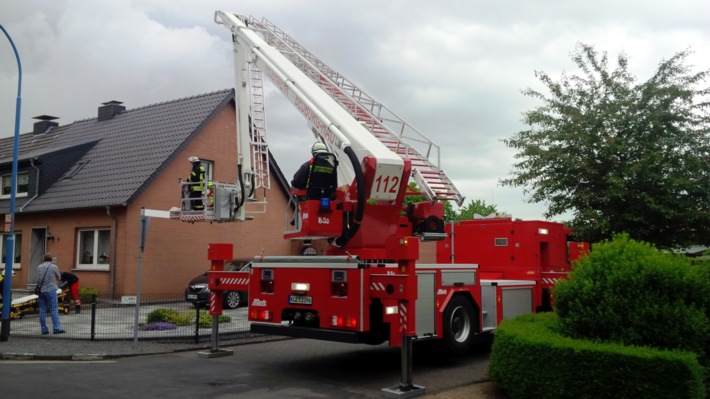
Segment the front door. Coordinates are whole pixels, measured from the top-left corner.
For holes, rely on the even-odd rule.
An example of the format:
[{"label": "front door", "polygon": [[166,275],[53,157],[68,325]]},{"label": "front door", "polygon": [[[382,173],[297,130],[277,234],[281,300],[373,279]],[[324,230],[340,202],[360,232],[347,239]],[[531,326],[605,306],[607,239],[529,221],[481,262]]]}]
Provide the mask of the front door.
[{"label": "front door", "polygon": [[42,263],[43,257],[47,249],[47,227],[41,227],[39,228],[32,228],[31,232],[30,247],[29,269],[27,285],[27,289],[33,289],[37,282],[38,277],[37,274],[37,266]]}]

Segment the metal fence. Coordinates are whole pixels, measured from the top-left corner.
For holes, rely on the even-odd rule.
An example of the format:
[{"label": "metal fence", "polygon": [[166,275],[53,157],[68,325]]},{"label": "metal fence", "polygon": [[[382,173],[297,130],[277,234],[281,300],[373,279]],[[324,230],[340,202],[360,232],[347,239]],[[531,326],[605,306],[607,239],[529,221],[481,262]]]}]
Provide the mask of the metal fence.
[{"label": "metal fence", "polygon": [[[61,337],[77,339],[98,340],[135,339],[142,340],[150,339],[164,341],[192,341],[196,342],[209,341],[212,333],[212,319],[207,309],[196,308],[185,300],[183,296],[141,294],[140,304],[126,302],[125,298],[115,298],[94,296],[91,303],[82,303],[80,313],[76,313],[72,300],[64,304],[60,303],[60,320],[62,328],[67,333]],[[31,293],[13,291],[13,311],[15,315],[11,320],[11,335],[20,336],[41,336],[36,296]],[[249,332],[249,323],[247,319],[247,307],[234,309],[224,309],[219,326],[219,335]],[[148,315],[152,313],[161,313],[170,315],[168,322],[148,323]],[[47,314],[47,325],[52,328],[50,316]],[[138,322],[136,326],[136,314]]]}]

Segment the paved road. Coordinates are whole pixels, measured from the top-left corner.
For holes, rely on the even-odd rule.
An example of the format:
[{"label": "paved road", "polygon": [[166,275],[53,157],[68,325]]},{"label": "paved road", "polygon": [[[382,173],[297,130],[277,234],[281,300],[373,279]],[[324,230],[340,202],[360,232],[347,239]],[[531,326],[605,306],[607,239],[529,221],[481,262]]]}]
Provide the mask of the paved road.
[{"label": "paved road", "polygon": [[[159,397],[170,398],[299,398],[383,398],[382,388],[396,386],[400,381],[400,349],[386,346],[363,346],[302,339],[301,338],[228,347],[235,352],[233,356],[207,359],[192,351],[170,354],[122,358],[108,361],[80,362],[4,361],[0,363],[3,396],[12,397],[93,398]],[[413,383],[426,387],[427,393],[434,394],[486,379],[490,339],[482,339],[479,350],[465,356],[453,358],[443,356],[430,348],[414,346]]]}]

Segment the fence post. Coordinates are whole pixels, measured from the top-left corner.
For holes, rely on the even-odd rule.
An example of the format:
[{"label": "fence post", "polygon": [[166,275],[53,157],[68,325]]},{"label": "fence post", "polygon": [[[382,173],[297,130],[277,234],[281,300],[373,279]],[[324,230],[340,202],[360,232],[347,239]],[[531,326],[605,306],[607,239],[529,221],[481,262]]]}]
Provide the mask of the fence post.
[{"label": "fence post", "polygon": [[195,307],[196,308],[195,329],[195,336],[194,340],[195,344],[199,343],[199,338],[200,318],[200,307],[198,303]]},{"label": "fence post", "polygon": [[91,336],[90,340],[93,341],[95,340],[95,331],[96,315],[97,299],[97,295],[93,293],[91,303]]}]

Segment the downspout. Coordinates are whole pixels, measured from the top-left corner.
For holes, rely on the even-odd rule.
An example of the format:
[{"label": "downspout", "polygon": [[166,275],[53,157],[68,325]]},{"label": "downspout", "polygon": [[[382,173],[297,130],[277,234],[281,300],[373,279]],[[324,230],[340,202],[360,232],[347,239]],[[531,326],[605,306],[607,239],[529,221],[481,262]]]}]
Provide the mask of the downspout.
[{"label": "downspout", "polygon": [[40,170],[35,164],[35,158],[31,158],[30,161],[31,166],[37,171],[35,180],[36,182],[35,192],[34,196],[27,201],[20,207],[19,212],[22,212],[26,206],[30,204],[33,200],[37,198],[39,194],[39,180]]},{"label": "downspout", "polygon": [[106,206],[106,211],[108,216],[111,217],[112,222],[111,227],[111,231],[110,235],[111,239],[109,251],[109,273],[110,279],[109,283],[110,291],[110,298],[113,298],[115,293],[115,270],[116,260],[115,253],[116,255],[115,247],[116,249],[117,231],[117,220],[116,216],[111,213],[110,206]]}]

